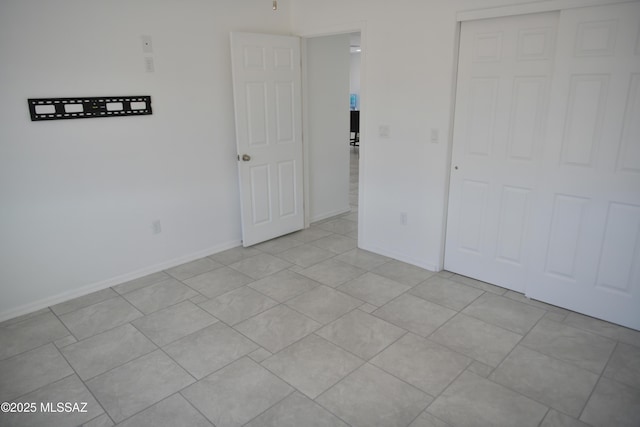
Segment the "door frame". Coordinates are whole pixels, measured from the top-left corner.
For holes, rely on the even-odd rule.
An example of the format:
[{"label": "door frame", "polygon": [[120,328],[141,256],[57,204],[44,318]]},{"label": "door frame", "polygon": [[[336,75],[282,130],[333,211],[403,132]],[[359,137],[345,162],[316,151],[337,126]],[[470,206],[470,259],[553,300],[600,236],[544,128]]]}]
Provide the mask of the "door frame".
[{"label": "door frame", "polygon": [[[536,2],[487,8],[462,10],[457,12],[455,18],[455,31],[453,65],[451,77],[452,81],[450,119],[446,164],[445,195],[443,206],[442,237],[440,249],[440,258],[437,266],[439,271],[444,270],[445,260],[445,249],[447,238],[446,234],[448,219],[448,211],[450,198],[451,176],[453,169],[453,149],[454,137],[453,133],[456,108],[456,102],[459,62],[462,22],[493,18],[508,17],[547,12],[559,12],[569,9],[637,2],[638,0],[550,0],[546,2]],[[523,293],[526,295],[526,285]]]},{"label": "door frame", "polygon": [[[309,145],[309,96],[309,84],[307,64],[308,53],[307,48],[307,40],[314,38],[360,32],[362,46],[360,79],[361,81],[360,98],[366,100],[366,54],[367,38],[365,22],[356,22],[337,26],[333,26],[311,31],[295,34],[301,39],[302,83],[302,129],[304,197],[304,227],[308,228],[310,224],[309,211],[310,202]],[[364,223],[364,208],[363,204],[365,189],[365,176],[364,172],[366,165],[366,149],[361,145],[359,149],[359,171],[358,218],[358,247],[362,247],[365,240]],[[366,126],[361,125],[366,122],[366,107],[360,109],[360,134],[362,139],[366,138]]]}]

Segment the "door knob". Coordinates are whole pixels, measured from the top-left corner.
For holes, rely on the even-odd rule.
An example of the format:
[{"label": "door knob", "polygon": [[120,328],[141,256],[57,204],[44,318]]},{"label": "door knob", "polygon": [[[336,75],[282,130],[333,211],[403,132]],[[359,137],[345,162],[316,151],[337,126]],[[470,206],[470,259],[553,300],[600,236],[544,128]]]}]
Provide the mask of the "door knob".
[{"label": "door knob", "polygon": [[250,161],[251,159],[251,157],[247,154],[243,154],[242,156],[242,160],[246,162],[246,161]]}]

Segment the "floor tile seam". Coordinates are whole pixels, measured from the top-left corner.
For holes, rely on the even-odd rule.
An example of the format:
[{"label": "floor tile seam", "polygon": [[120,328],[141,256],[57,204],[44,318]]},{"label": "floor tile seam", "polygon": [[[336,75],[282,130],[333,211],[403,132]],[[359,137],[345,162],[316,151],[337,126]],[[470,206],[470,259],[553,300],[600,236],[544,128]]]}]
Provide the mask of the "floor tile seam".
[{"label": "floor tile seam", "polygon": [[[250,285],[262,279],[259,279],[253,282],[244,285],[266,297],[272,300],[277,302],[279,304],[284,304],[292,299],[304,294],[324,284],[319,282],[293,271],[286,269],[289,271],[315,283],[315,286],[308,290],[302,292],[298,294],[292,296],[282,301],[278,300],[256,288]],[[273,276],[271,275],[266,277]],[[280,270],[283,271],[285,270]],[[276,274],[278,273],[273,273]],[[235,288],[238,289],[240,288]]]},{"label": "floor tile seam", "polygon": [[[411,295],[415,296],[432,303],[437,304],[444,307],[457,312],[460,313],[474,302],[484,295],[488,293],[488,292],[477,288],[469,287],[475,290],[483,292],[480,294],[461,308],[459,309],[443,305],[435,301],[433,301],[419,295],[411,294]],[[413,289],[420,285],[429,280],[430,279],[426,279],[426,280],[411,288],[408,292]],[[456,282],[457,285],[461,283]],[[461,285],[466,286],[468,285],[461,284]]]},{"label": "floor tile seam", "polygon": [[[273,375],[279,380],[291,387],[293,389],[286,396],[279,400],[264,411],[263,413],[267,411],[284,400],[290,395],[298,390],[283,379],[274,374],[260,363],[256,362],[248,356],[248,353],[207,374],[173,393],[174,394],[179,394],[192,406],[200,413],[204,416],[205,419],[215,426],[215,422],[209,418],[199,410],[183,392],[188,388],[217,373],[244,358],[246,358],[257,365],[266,370]],[[145,410],[159,402],[154,403],[142,410]],[[181,367],[191,375],[182,365],[178,364]],[[259,415],[251,419],[248,423]],[[179,362],[174,360],[175,364]]]},{"label": "floor tile seam", "polygon": [[[192,302],[189,299],[200,296],[207,297],[196,290],[185,284],[183,285],[187,286],[190,290],[192,290],[197,293],[197,295],[179,300],[179,301],[171,303],[170,305],[159,308],[152,311],[148,313],[143,312],[143,311],[132,303],[127,300],[133,307],[141,313],[142,313],[143,317],[158,313],[163,310],[168,308],[173,307],[186,301]],[[131,321],[139,320],[135,319]]]},{"label": "floor tile seam", "polygon": [[[158,313],[161,311],[175,307],[186,302],[189,302],[207,313],[215,318],[213,314],[208,312],[197,303],[192,302],[190,298],[188,298],[171,304],[167,306],[147,314],[143,313],[142,317],[129,321],[129,324],[144,318]],[[193,298],[200,296],[206,297],[208,302],[210,299],[200,293],[199,295],[192,297]]]},{"label": "floor tile seam", "polygon": [[412,384],[390,372],[371,362],[377,355],[366,361],[362,366],[368,364],[391,376],[405,385],[425,395],[426,395],[427,399],[430,399],[429,403],[424,406],[423,408],[414,419],[422,413],[434,401],[436,397],[432,394]]},{"label": "floor tile seam", "polygon": [[[269,255],[276,256],[280,254],[289,250],[297,248],[297,247],[305,245],[307,243],[291,238],[297,242],[295,243],[301,243],[294,246],[287,247],[283,249],[272,250],[258,249],[265,253]],[[256,244],[258,245],[270,242],[270,240],[266,241],[261,243]],[[284,236],[280,236],[273,239],[275,240],[283,237]]]},{"label": "floor tile seam", "polygon": [[[407,294],[411,296],[416,297],[431,304],[433,304],[445,309],[450,310],[456,312],[456,315],[462,312],[462,310],[467,307],[466,306],[462,309],[460,310],[450,307],[444,305],[438,302],[424,298],[422,296],[411,293],[415,288],[421,284],[422,284],[422,282],[418,284],[403,292],[403,294]],[[455,315],[451,317],[455,317]],[[383,307],[382,305],[380,308]]]},{"label": "floor tile seam", "polygon": [[[555,409],[549,405],[541,402],[536,399],[526,395],[505,385],[499,383],[493,380],[488,377],[483,377],[474,372],[469,370],[469,365],[458,374],[438,396],[434,398],[430,405],[424,410],[429,414],[439,419],[436,415],[428,411],[435,401],[445,393],[465,372],[468,372],[499,387],[502,387],[515,394],[519,396],[530,400],[542,406],[546,409],[545,413],[543,417],[541,417],[539,425],[543,422],[547,414],[551,409]],[[559,410],[557,410],[560,412],[565,413]],[[493,370],[497,369],[497,367]]]},{"label": "floor tile seam", "polygon": [[[466,316],[472,319],[483,323],[492,327],[497,328],[509,334],[517,335],[520,337],[514,346],[516,346],[527,336],[530,331],[525,334],[514,332],[503,327],[498,325],[495,325],[485,320],[474,317],[460,311],[455,315],[450,318],[445,324],[452,320],[456,317],[461,315]],[[434,334],[430,334],[430,336],[432,335]],[[499,362],[502,362],[503,358],[502,360]]]},{"label": "floor tile seam", "polygon": [[422,414],[426,412],[428,407],[435,401],[435,396],[432,401],[421,411],[408,423],[406,427],[410,427]]},{"label": "floor tile seam", "polygon": [[77,376],[80,381],[82,380],[71,366],[72,371],[71,373],[48,383],[40,386],[15,397],[7,397],[2,401],[9,402],[16,402],[21,399],[32,393],[38,392],[38,391],[55,383],[66,379],[73,376]]},{"label": "floor tile seam", "polygon": [[[315,335],[315,337],[323,340],[345,352],[352,356],[356,357],[357,359],[362,361],[363,363],[360,364],[359,367],[363,365],[368,362],[367,360],[338,344],[316,333],[323,328],[320,328],[303,338],[303,339],[311,335]],[[283,349],[278,352],[273,354],[268,358],[263,361],[263,362],[277,354],[284,349]],[[289,347],[291,346],[286,346]]]},{"label": "floor tile seam", "polygon": [[77,338],[70,330],[61,318],[62,316],[66,316],[70,314],[75,313],[81,310],[86,309],[95,305],[119,298],[123,299],[125,301],[135,309],[141,313],[137,308],[130,303],[127,299],[123,297],[123,294],[116,293],[116,295],[110,297],[104,300],[82,307],[76,309],[65,313],[60,314],[56,314],[51,308],[51,306],[49,306],[51,312],[57,319],[69,332],[73,336],[77,339]]},{"label": "floor tile seam", "polygon": [[[141,277],[137,279],[130,280],[120,283],[111,286],[110,288],[120,296],[129,293],[152,286],[157,284],[174,278],[167,274],[166,274],[164,270],[157,270],[159,271],[152,272]],[[164,273],[167,277],[139,287],[125,292],[120,291],[115,288],[121,286],[133,281],[141,279],[145,277],[160,273]]]},{"label": "floor tile seam", "polygon": [[525,339],[523,338],[516,346],[520,345],[528,350],[533,351],[560,362],[566,363],[574,367],[591,373],[600,377],[601,377],[604,372],[607,365],[604,365],[602,372],[594,372],[593,370],[587,369],[572,361],[568,360],[561,359],[551,354],[546,353],[527,344],[528,343],[521,342]]},{"label": "floor tile seam", "polygon": [[[454,427],[449,424],[439,417],[429,412],[428,413],[428,409],[431,405],[430,403],[424,410],[420,412],[412,422],[412,424],[416,420],[424,413],[434,418],[442,423],[448,427]],[[407,427],[411,426],[411,423],[407,426]],[[437,400],[436,399],[435,397],[433,401]]]},{"label": "floor tile seam", "polygon": [[609,380],[636,390],[640,393],[640,384],[637,386],[628,384],[617,380],[609,376],[605,375],[608,367],[614,355],[620,344],[629,345],[629,344],[622,342],[617,341],[614,348],[609,356],[607,361],[600,375],[600,378],[604,378]]},{"label": "floor tile seam", "polygon": [[[278,405],[291,396],[297,392],[299,392],[298,390],[287,383],[292,389],[287,395],[280,399],[275,403],[264,410],[246,422],[241,425],[243,427],[249,425],[250,423],[258,418],[273,408]],[[215,425],[212,420],[209,420],[211,423]],[[304,396],[308,398],[307,396],[303,394]]]},{"label": "floor tile seam", "polygon": [[192,403],[181,394],[181,391],[176,391],[170,395],[138,411],[117,423],[114,422],[114,426],[119,426],[152,407],[161,403],[177,395],[184,399],[195,411],[199,413],[203,416],[205,420],[209,421]]},{"label": "floor tile seam", "polygon": [[[600,337],[604,338],[632,346],[636,348],[640,349],[640,341],[638,344],[634,344],[627,341],[620,339],[619,333],[616,333],[616,337],[609,336],[591,329],[578,325],[571,324],[566,322],[568,315],[573,313],[584,316],[590,317],[580,313],[574,311],[568,310],[568,314],[562,322],[559,322],[571,327],[596,335]],[[593,318],[595,320],[607,323],[616,328],[621,328],[628,329],[639,334],[640,332],[629,328],[599,319]]]},{"label": "floor tile seam", "polygon": [[[471,364],[469,364],[465,369],[461,370],[437,396],[434,396],[434,398],[430,404],[425,408],[423,412],[426,412],[433,416],[436,416],[430,412],[429,413],[429,408],[444,394],[445,394],[450,387],[466,372],[468,371],[469,366],[471,366]],[[469,371],[471,373],[481,378],[484,378],[471,371]]]},{"label": "floor tile seam", "polygon": [[403,331],[403,332],[399,337],[395,339],[376,353],[370,357],[366,359],[359,357],[369,363],[372,360],[383,352],[411,332],[404,328],[399,327],[397,327]]},{"label": "floor tile seam", "polygon": [[[217,260],[213,258],[213,257],[229,250],[240,248],[244,248],[241,244],[237,246],[208,256],[205,258],[208,258],[215,262],[217,262],[227,267],[232,264],[239,262],[257,255],[259,254],[256,254],[248,256],[241,255],[241,257],[228,263]],[[263,252],[258,249],[253,247],[247,247],[249,248],[258,251],[261,253]]]},{"label": "floor tile seam", "polygon": [[[310,240],[299,240],[301,239],[294,237],[296,236],[291,236],[292,239],[296,240],[301,243],[304,244],[310,243],[316,240],[318,240],[322,238],[327,237],[335,233],[330,232],[330,234],[326,236],[323,236],[318,238],[314,238]],[[312,226],[314,224],[309,224],[309,227],[299,230],[298,232],[304,232],[305,230],[309,230]]]},{"label": "floor tile seam", "polygon": [[[89,292],[89,293],[75,297],[47,307],[55,316],[59,317],[91,306],[114,298],[121,295],[114,290],[112,286],[105,288]],[[114,294],[103,299],[68,311],[62,312],[56,312],[53,307],[64,304],[101,292],[107,291],[108,290],[112,291]]]},{"label": "floor tile seam", "polygon": [[[478,316],[468,312],[463,311],[470,306],[468,304],[465,308],[460,311],[460,313],[475,319],[497,327],[499,327],[510,332],[520,335],[524,337],[534,328],[538,321],[544,317],[544,314],[538,319],[536,321],[527,331],[523,332],[517,331],[512,329],[508,329],[501,325],[497,324],[497,322],[490,321],[486,319],[483,319]],[[496,310],[492,309],[491,311],[493,312]],[[547,313],[545,310],[545,314]]]},{"label": "floor tile seam", "polygon": [[104,413],[97,416],[85,422],[80,426],[78,427],[83,427],[87,424],[99,418],[104,415],[112,422],[113,426],[117,426],[117,424],[105,410]]},{"label": "floor tile seam", "polygon": [[[167,278],[132,290],[125,292],[117,292],[114,288],[114,290],[119,296],[124,298],[127,295],[146,289],[150,287],[155,286],[162,284],[166,282],[178,282],[182,284],[181,280],[177,279],[165,272],[165,270],[161,270],[157,273],[162,272],[167,275]],[[151,273],[154,274],[156,273]],[[206,273],[201,273],[204,274]]]},{"label": "floor tile seam", "polygon": [[129,322],[131,325],[147,339],[153,343],[157,348],[162,348],[170,345],[182,339],[192,335],[201,331],[218,323],[225,323],[206,310],[200,307],[196,304],[193,304],[215,319],[215,322],[204,326],[183,336],[179,337],[161,345],[157,343],[148,336],[139,328],[132,323],[139,319]]},{"label": "floor tile seam", "polygon": [[[504,356],[496,366],[493,366],[470,355],[461,352],[448,346],[448,345],[437,341],[432,338],[432,336],[446,325],[458,315],[456,314],[449,319],[445,322],[439,327],[426,337],[421,337],[432,343],[434,343],[445,348],[450,351],[455,353],[466,357],[472,360],[480,363],[484,365],[488,366],[492,369],[490,375],[494,372],[497,368],[511,353],[522,341],[525,338],[522,336],[509,352]],[[470,371],[474,374],[480,376],[474,372]],[[471,366],[471,362],[467,367]],[[507,332],[513,332],[505,330]]]},{"label": "floor tile seam", "polygon": [[0,329],[8,328],[33,319],[37,317],[46,315],[48,313],[53,313],[50,305],[41,309],[33,311],[34,312],[27,313],[10,318],[0,322]]},{"label": "floor tile seam", "polygon": [[[408,382],[408,381],[397,376],[397,375],[381,366],[373,362],[374,359],[388,348],[391,346],[388,346],[383,350],[375,356],[374,356],[365,362],[373,366],[390,375],[402,382],[409,385],[414,388],[422,392],[432,398],[432,401],[436,399],[442,392],[436,395]],[[465,368],[460,371],[464,372],[471,363],[470,361]],[[450,383],[442,390],[447,388]],[[404,334],[403,337],[407,335],[408,334]]]},{"label": "floor tile seam", "polygon": [[278,353],[303,339],[307,336],[321,329],[325,326],[321,323],[316,321],[310,317],[296,311],[296,313],[300,314],[312,321],[319,324],[320,326],[302,337],[298,339],[294,342],[281,349],[276,352],[272,352],[268,349],[255,341],[236,328],[238,325],[256,317],[266,312],[279,306],[283,306],[290,309],[286,304],[282,303],[278,303],[278,304],[263,311],[232,326],[225,324],[233,330],[257,345],[259,348],[263,348],[273,355]]},{"label": "floor tile seam", "polygon": [[78,342],[77,338],[69,329],[66,324],[60,320],[56,314],[52,312],[58,322],[66,329],[69,334],[65,336],[51,340],[45,342],[35,347],[30,348],[20,352],[1,359],[0,358],[0,363],[1,363],[10,359],[16,357],[45,346],[51,344],[59,351],[61,350],[55,345],[55,341],[65,338],[70,336],[76,339],[76,342]]},{"label": "floor tile seam", "polygon": [[[531,298],[527,297],[526,294],[509,289],[505,294],[501,295],[502,296],[516,302],[519,302],[528,306],[541,309],[548,313],[556,313],[560,314],[559,311],[552,310],[545,307],[541,307],[534,303],[536,302],[547,305],[554,308],[554,309],[563,310],[569,313],[573,311],[561,307],[550,304]],[[510,291],[521,295],[527,300],[523,301],[510,297],[509,294]]]},{"label": "floor tile seam", "polygon": [[[355,370],[348,375],[347,375],[326,390],[322,393],[318,395],[315,399],[311,399],[311,401],[329,413],[334,416],[339,420],[343,422],[346,426],[351,427],[352,427],[352,424],[335,413],[329,408],[324,405],[320,402],[319,403],[318,398],[335,386],[346,378],[352,373],[355,371]],[[356,370],[358,369],[360,368],[356,368]],[[362,366],[365,364],[361,365]]]},{"label": "floor tile seam", "polygon": [[322,285],[330,287],[336,289],[350,281],[355,279],[363,275],[368,272],[368,271],[348,263],[344,262],[337,258],[340,254],[335,254],[334,256],[321,261],[309,267],[302,269],[306,270],[310,269],[330,260],[334,260],[339,263],[341,263],[348,267],[356,268],[364,271],[358,275],[343,282],[335,286],[328,285],[324,283],[305,275],[300,272],[296,273],[315,281],[316,281]]},{"label": "floor tile seam", "polygon": [[90,420],[87,420],[85,423],[90,421],[104,414],[115,424],[116,424],[102,405],[93,392],[82,378],[78,374],[73,367],[63,355],[62,356],[74,372],[64,377],[49,383],[15,398],[10,399],[10,401],[16,401],[23,398],[32,393],[38,392],[42,389],[60,381],[64,380],[75,375],[82,384],[87,392],[91,395],[103,412],[97,415]]},{"label": "floor tile seam", "polygon": [[[377,308],[370,313],[367,313],[379,319],[389,323],[397,327],[405,330],[411,333],[424,339],[426,339],[426,337],[418,333],[408,329],[404,326],[397,324],[395,320],[392,320],[381,317],[379,314],[375,314],[377,311],[383,309],[387,305],[393,302],[399,298],[407,293],[407,291],[402,294],[394,298],[388,302],[381,306],[377,306]],[[443,324],[455,316],[454,314],[450,319],[447,319]],[[373,304],[368,303],[372,306]]]},{"label": "floor tile seam", "polygon": [[[499,326],[493,325],[492,324],[480,319],[475,319],[492,326],[497,327],[507,332],[512,333],[519,336],[519,339],[507,353],[505,356],[503,356],[493,369],[492,373],[505,361],[524,339],[527,334],[521,334],[513,332]],[[483,363],[485,362],[480,362]]]},{"label": "floor tile seam", "polygon": [[[297,266],[303,269],[310,268],[322,262],[326,261],[339,255],[332,252],[328,250],[320,248],[310,243],[305,243],[305,245],[311,246],[317,249],[323,250],[324,251],[330,253],[331,256],[322,259],[307,266],[295,263],[280,256],[284,251],[278,254],[271,255],[291,265],[284,269],[288,269],[292,266]],[[294,249],[296,248],[291,248]]]},{"label": "floor tile seam", "polygon": [[[88,385],[87,383],[91,378],[86,380],[82,378],[67,358],[62,351],[59,350],[59,352],[69,366],[70,366],[74,373],[81,382],[86,390],[87,390],[103,411],[103,413],[107,415],[112,421],[114,421],[108,413],[106,409],[102,404],[93,391]],[[91,377],[94,378],[98,376],[98,375]],[[156,350],[151,350],[154,351]],[[144,353],[147,354],[149,353]],[[114,424],[115,426],[115,421]]]},{"label": "floor tile seam", "polygon": [[[617,383],[624,384],[611,378],[605,377],[604,374],[606,371],[606,369],[610,362],[617,348],[618,348],[619,342],[616,343],[607,360],[596,382],[584,404],[579,414],[578,419],[582,416],[585,410],[595,391],[602,380],[604,378]],[[631,388],[636,389],[635,386]]]},{"label": "floor tile seam", "polygon": [[[156,351],[160,351],[173,362],[192,378],[196,381],[198,381],[189,371],[166,352],[162,346],[159,346],[152,340],[142,331],[137,328],[130,322],[128,323],[134,328],[155,346],[157,347],[150,351],[118,365],[118,366],[113,367],[106,371],[92,377],[86,380],[86,382],[90,381],[98,377],[106,374],[124,366],[125,365],[140,359]],[[190,385],[194,383],[190,383]],[[87,384],[87,388],[89,388]]]},{"label": "floor tile seam", "polygon": [[[465,276],[456,273],[448,279],[460,284],[462,284],[473,288],[478,289],[490,294],[498,296],[504,296],[510,289],[498,285],[490,284],[492,283],[482,281],[478,279],[475,279],[471,277]],[[488,285],[499,288],[504,290],[504,292],[500,294],[482,288],[481,286],[473,284],[463,282],[463,281],[456,280],[456,276],[467,277],[470,279],[479,281]]]},{"label": "floor tile seam", "polygon": [[[366,363],[368,361],[352,352],[329,340],[315,333],[320,329],[310,333],[311,334],[306,335],[295,342],[283,348],[277,352],[272,354],[258,364],[271,371],[267,367],[262,364],[264,363],[297,344],[312,335],[321,340],[329,344],[334,346],[352,356],[362,362],[356,368],[349,372],[345,377]],[[311,398],[301,391],[300,393],[311,399]],[[280,378],[280,376],[274,373],[274,374]]]},{"label": "floor tile seam", "polygon": [[251,287],[247,284],[240,287],[227,292],[209,300],[202,303],[203,304],[209,301],[212,301],[222,296],[227,294],[238,290],[244,288],[242,287],[247,287],[251,290],[256,292],[272,301],[274,301],[276,304],[265,309],[233,324],[231,324],[223,320],[216,317],[213,313],[209,312],[206,308],[200,307],[200,304],[195,304],[197,305],[203,310],[217,319],[225,325],[231,328],[233,328],[239,324],[244,322],[280,305],[284,304],[274,299],[263,293],[258,290]]},{"label": "floor tile seam", "polygon": [[[161,270],[172,278],[184,284],[183,280],[187,280],[200,275],[212,272],[225,266],[225,264],[211,259],[207,256],[204,257],[173,267],[169,269]],[[194,262],[199,261],[204,259],[208,259],[219,264],[219,265],[209,270],[199,272],[190,276],[186,277],[179,278],[171,274],[169,270]]]},{"label": "floor tile seam", "polygon": [[381,370],[383,372],[391,376],[405,385],[433,399],[418,413],[420,414],[428,408],[435,400],[433,396],[410,384],[405,381],[398,378],[384,370],[366,360],[365,359],[364,363],[342,378],[330,387],[318,395],[313,401],[343,421],[348,425],[352,425],[345,420],[344,420],[320,403],[319,399],[326,394],[343,382],[352,375],[358,370],[363,368],[364,366],[369,365],[375,369]]},{"label": "floor tile seam", "polygon": [[375,255],[387,258],[388,259],[378,265],[376,265],[370,268],[366,268],[362,266],[356,264],[342,259],[337,259],[337,260],[347,264],[365,271],[374,274],[373,270],[382,266],[394,260],[392,259],[361,248],[359,246],[349,251],[347,251],[341,254],[337,254],[335,257],[341,256],[351,251],[356,249],[360,251],[370,252]]},{"label": "floor tile seam", "polygon": [[[239,334],[256,345],[260,348],[264,348],[258,343],[254,341],[237,330],[231,325],[216,317],[205,309],[201,308],[203,310],[208,313],[218,321],[199,329],[161,346],[158,345],[154,342],[141,331],[140,332],[155,345],[165,353],[172,360],[179,365],[182,369],[187,370],[186,368],[172,357],[165,351],[165,347],[167,347],[181,340],[185,339],[194,335],[209,327],[211,327],[219,323],[229,328],[235,332]],[[245,357],[241,356],[233,361]],[[238,324],[243,322],[243,321],[236,323]],[[248,352],[247,354],[244,356],[248,356]],[[277,307],[274,306],[270,308]],[[260,313],[259,314],[263,313],[264,311]]]},{"label": "floor tile seam", "polygon": [[[337,290],[336,291],[348,296],[349,297],[358,300],[361,304],[349,310],[338,317],[327,322],[324,322],[313,318],[309,315],[304,313],[293,306],[292,306],[287,303],[297,297],[304,295],[307,293],[312,291],[318,287],[316,287],[299,295],[295,297],[288,300],[283,304],[289,308],[300,314],[313,320],[316,322],[321,324],[321,328],[337,320],[344,315],[349,313],[367,303],[357,298],[346,294]],[[321,286],[326,286],[325,284]],[[336,290],[333,287],[332,289]]]},{"label": "floor tile seam", "polygon": [[[557,358],[553,355],[545,353],[523,342],[538,324],[544,320],[544,316],[540,318],[527,334],[524,335],[522,340],[517,344],[523,346],[530,350],[532,350],[544,355],[552,358],[556,360],[562,361],[597,375],[601,376],[604,372],[609,363],[611,358],[615,351],[618,345],[618,342],[609,338],[609,340],[614,341],[614,345],[607,359],[607,361],[600,372],[594,372],[593,370],[587,369],[583,367],[572,361],[565,360]],[[556,324],[565,326],[572,327],[571,325],[565,325],[564,322],[558,322],[548,319],[546,319],[547,322],[551,322]],[[574,328],[584,332],[589,332],[578,328]],[[602,338],[601,336],[591,333],[593,335],[597,337]]]},{"label": "floor tile seam", "polygon": [[[321,247],[316,244],[313,243],[317,241],[332,236],[326,236],[324,237],[316,240],[312,242],[309,242],[308,244],[317,248],[330,252],[335,256],[340,255],[351,250],[355,249],[355,246],[354,248],[350,248],[340,252],[336,252],[335,250],[330,249]],[[356,248],[357,246],[357,239],[354,239],[342,234],[332,233],[337,236],[344,237],[351,240],[355,240],[356,242]],[[316,265],[318,264],[313,264]]]},{"label": "floor tile seam", "polygon": [[258,278],[257,279],[241,271],[237,268],[232,266],[240,262],[244,262],[251,259],[261,255],[268,255],[277,258],[282,261],[286,261],[288,264],[293,264],[276,256],[260,250],[256,249],[261,253],[254,255],[250,256],[225,266],[255,281],[256,281],[269,276],[277,273],[289,267],[288,266],[270,274],[266,276]]},{"label": "floor tile seam", "polygon": [[[94,375],[88,378],[84,379],[76,372],[79,378],[85,383],[89,382],[102,375],[106,374],[127,364],[135,361],[152,353],[156,351],[161,350],[161,347],[156,344],[140,331],[138,330],[143,336],[151,342],[151,344],[155,346],[155,348],[151,350],[137,356],[131,359],[112,367],[107,370]],[[75,368],[67,361],[70,365],[75,373]],[[63,357],[67,358],[63,354]],[[132,326],[135,328],[135,326],[131,325]]]},{"label": "floor tile seam", "polygon": [[[270,310],[282,305],[286,306],[285,304],[278,301],[257,290],[253,288],[249,287],[251,289],[259,293],[263,296],[268,298],[276,302],[276,304],[263,310],[232,325],[220,319],[219,321],[233,329],[238,333],[243,334],[240,331],[234,328],[240,324],[250,320]],[[247,286],[249,285],[244,285]]]},{"label": "floor tile seam", "polygon": [[[596,390],[602,381],[604,377],[601,374],[598,379],[591,392],[589,396],[586,400],[578,417],[576,418],[582,422],[581,418],[584,414],[584,412],[586,409],[590,400],[591,400]],[[610,379],[609,379],[611,381],[615,381]],[[585,424],[587,424],[586,421]]]},{"label": "floor tile seam", "polygon": [[494,370],[497,368],[495,368],[479,360],[478,360],[471,356],[463,353],[457,350],[453,349],[446,345],[438,342],[428,337],[424,337],[411,331],[407,331],[407,333],[403,337],[410,334],[416,336],[422,340],[426,341],[430,344],[435,346],[440,347],[458,356],[461,356],[467,359],[469,359],[469,363],[466,364],[465,369],[469,368],[474,362],[478,362],[484,365],[489,366]]},{"label": "floor tile seam", "polygon": [[[206,298],[211,299],[195,288],[191,285],[185,282],[186,281],[197,277],[201,275],[197,275],[186,279],[182,279],[185,280],[183,281],[176,279],[177,280],[182,284],[187,287],[191,289],[200,295]],[[230,268],[232,268],[227,265],[226,265],[219,268],[202,274],[207,274],[225,267]],[[250,279],[254,280],[254,279],[247,275],[234,269],[231,269],[249,278]],[[188,298],[190,299],[196,297],[195,295],[194,297]]]},{"label": "floor tile seam", "polygon": [[537,349],[530,347],[520,341],[508,354],[492,371],[496,371],[516,349],[517,347],[521,346],[527,350],[550,359],[561,364],[565,364],[584,372],[597,376],[599,381],[600,377],[608,378],[603,375],[605,370],[604,368],[601,373],[597,373],[576,364],[570,361],[564,360],[559,358],[552,355],[547,354]]},{"label": "floor tile seam", "polygon": [[[113,299],[120,298],[141,316],[131,320],[107,329],[93,334],[80,339],[76,335],[72,333],[73,337],[79,342],[83,340],[114,329],[128,323],[146,316],[146,314],[139,309],[129,301],[121,295],[110,298]],[[69,331],[69,329],[62,319],[58,320],[66,326]],[[103,301],[91,305],[95,305],[105,302]],[[91,306],[87,306],[86,309]]]},{"label": "floor tile seam", "polygon": [[[534,401],[548,408],[548,410],[553,409],[573,419],[578,420],[596,387],[600,379],[600,376],[590,391],[589,396],[584,402],[580,411],[580,415],[576,416],[568,414],[562,409],[556,407],[551,404],[543,402],[534,397],[517,390],[509,385],[502,383],[490,378],[504,363],[505,361],[518,346],[518,343],[509,353],[493,370],[485,379],[491,382]],[[525,347],[527,349],[544,356],[549,357],[556,361],[563,362],[577,368],[581,369],[586,372],[596,375],[596,374],[583,368],[578,367],[568,362],[557,359],[535,350]]]},{"label": "floor tile seam", "polygon": [[[279,379],[284,382],[302,395],[312,401],[331,388],[340,381],[344,378],[348,376],[367,362],[361,358],[357,358],[363,363],[360,363],[341,378],[332,384],[316,396],[313,398],[292,384],[284,378],[278,374],[272,371],[269,367],[263,364],[268,360],[271,359],[286,349],[284,348],[276,353],[259,363],[260,366]],[[288,348],[294,344],[286,347]],[[331,344],[336,345],[330,342],[328,342]],[[296,342],[300,342],[300,340]]]}]

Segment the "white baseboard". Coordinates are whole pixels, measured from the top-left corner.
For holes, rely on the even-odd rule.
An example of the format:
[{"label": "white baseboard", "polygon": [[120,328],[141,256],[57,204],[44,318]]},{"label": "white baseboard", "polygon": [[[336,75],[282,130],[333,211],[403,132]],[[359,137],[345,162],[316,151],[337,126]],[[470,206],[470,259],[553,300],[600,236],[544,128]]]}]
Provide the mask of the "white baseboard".
[{"label": "white baseboard", "polygon": [[208,256],[242,245],[240,240],[235,240],[200,251],[176,258],[131,272],[74,289],[52,296],[48,297],[14,308],[0,312],[0,322],[7,320],[64,302],[76,298],[139,278]]},{"label": "white baseboard", "polygon": [[433,264],[427,263],[422,260],[417,259],[398,252],[387,250],[375,245],[368,244],[368,242],[359,242],[359,248],[365,250],[381,255],[416,266],[430,271],[435,272],[440,270]]},{"label": "white baseboard", "polygon": [[318,222],[319,221],[339,215],[347,213],[351,211],[351,209],[348,205],[347,208],[334,211],[317,215],[314,216],[309,219],[310,223]]}]

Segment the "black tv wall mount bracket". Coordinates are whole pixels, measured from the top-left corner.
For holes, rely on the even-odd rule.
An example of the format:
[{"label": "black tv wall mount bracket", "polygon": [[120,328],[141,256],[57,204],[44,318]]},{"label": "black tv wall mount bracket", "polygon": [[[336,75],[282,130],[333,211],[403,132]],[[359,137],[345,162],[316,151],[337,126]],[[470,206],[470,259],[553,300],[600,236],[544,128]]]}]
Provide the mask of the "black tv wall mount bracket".
[{"label": "black tv wall mount bracket", "polygon": [[32,121],[90,118],[150,115],[152,115],[151,96],[113,96],[109,97],[86,97],[64,98],[28,98],[28,105]]}]

